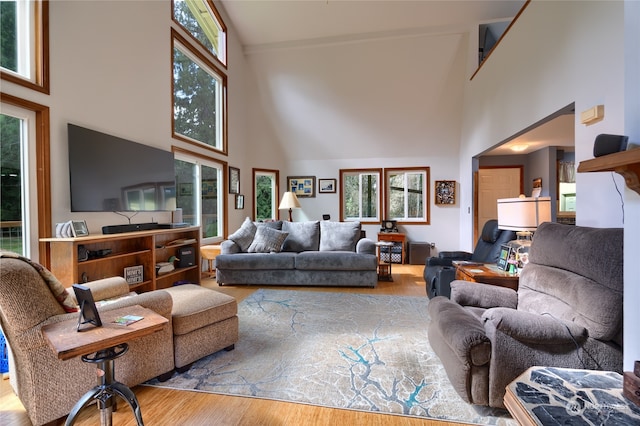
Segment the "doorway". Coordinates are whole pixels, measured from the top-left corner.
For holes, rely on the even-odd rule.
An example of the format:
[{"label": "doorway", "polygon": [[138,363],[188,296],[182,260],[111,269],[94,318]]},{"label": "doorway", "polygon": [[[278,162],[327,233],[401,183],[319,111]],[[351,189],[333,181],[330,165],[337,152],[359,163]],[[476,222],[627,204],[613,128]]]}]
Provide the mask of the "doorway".
[{"label": "doorway", "polygon": [[523,191],[523,166],[516,166],[514,167],[480,167],[477,176],[478,183],[477,208],[477,222],[475,226],[474,239],[477,241],[485,223],[489,220],[493,219],[497,219],[497,200],[504,198],[514,198],[519,196]]}]

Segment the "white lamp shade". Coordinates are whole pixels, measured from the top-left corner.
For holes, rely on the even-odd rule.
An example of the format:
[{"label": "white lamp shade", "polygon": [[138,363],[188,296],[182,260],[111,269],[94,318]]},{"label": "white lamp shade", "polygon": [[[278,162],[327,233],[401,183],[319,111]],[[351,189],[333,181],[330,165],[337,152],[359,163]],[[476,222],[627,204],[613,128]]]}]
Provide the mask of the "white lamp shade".
[{"label": "white lamp shade", "polygon": [[283,195],[278,210],[291,209],[297,209],[301,207],[298,199],[294,192],[285,192]]},{"label": "white lamp shade", "polygon": [[535,231],[541,222],[551,221],[551,202],[550,197],[539,197],[537,198],[530,197],[526,198],[510,198],[497,200],[498,220],[498,225],[499,229],[515,231]]}]

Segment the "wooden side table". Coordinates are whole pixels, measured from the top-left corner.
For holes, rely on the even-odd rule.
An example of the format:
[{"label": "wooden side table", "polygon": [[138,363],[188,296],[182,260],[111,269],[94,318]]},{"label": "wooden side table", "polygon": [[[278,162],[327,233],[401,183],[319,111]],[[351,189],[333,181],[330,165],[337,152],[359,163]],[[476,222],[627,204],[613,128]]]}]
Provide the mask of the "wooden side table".
[{"label": "wooden side table", "polygon": [[[80,356],[84,362],[97,364],[99,371],[96,387],[86,393],[75,405],[67,417],[65,425],[73,425],[76,417],[83,408],[95,399],[101,412],[101,426],[108,426],[112,424],[112,413],[115,402],[116,396],[123,398],[130,406],[133,411],[139,426],[143,425],[141,413],[137,399],[131,389],[121,383],[116,381],[114,375],[114,361],[128,351],[128,341],[151,334],[159,330],[167,323],[168,319],[151,310],[138,305],[128,307],[99,312],[103,326],[77,331],[77,319],[45,325],[42,329],[42,333],[59,359],[65,360]],[[114,319],[126,315],[142,316],[144,319],[125,326],[115,323]]]},{"label": "wooden side table", "polygon": [[[391,249],[395,244],[392,242],[384,241],[380,241],[376,243],[378,255],[378,281],[394,281],[391,273]],[[382,260],[382,254],[384,249],[386,249],[389,261],[387,262]]]},{"label": "wooden side table", "polygon": [[495,264],[486,264],[462,261],[454,261],[452,262],[456,269],[456,274],[455,279],[488,284],[510,288],[517,291],[518,288],[519,276],[499,269]]},{"label": "wooden side table", "polygon": [[217,256],[221,251],[221,245],[206,245],[200,247],[201,256],[208,261],[208,272],[210,279],[211,277],[215,278],[216,274],[215,269],[213,266],[213,262]]},{"label": "wooden side table", "polygon": [[[402,233],[394,232],[378,232],[378,241],[388,241],[400,246],[401,248],[400,262],[398,263],[405,264],[405,249],[406,235]],[[391,254],[390,253],[389,262],[392,263]]]}]

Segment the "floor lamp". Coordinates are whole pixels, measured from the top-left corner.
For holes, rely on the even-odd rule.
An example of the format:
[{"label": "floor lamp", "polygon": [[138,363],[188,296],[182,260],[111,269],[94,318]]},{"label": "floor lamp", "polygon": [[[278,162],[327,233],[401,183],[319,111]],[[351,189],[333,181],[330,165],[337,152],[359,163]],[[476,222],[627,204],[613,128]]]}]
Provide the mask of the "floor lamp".
[{"label": "floor lamp", "polygon": [[292,222],[292,209],[297,209],[301,208],[299,201],[295,193],[291,192],[285,192],[282,198],[279,206],[279,210],[284,210],[288,209],[289,213],[289,221]]}]

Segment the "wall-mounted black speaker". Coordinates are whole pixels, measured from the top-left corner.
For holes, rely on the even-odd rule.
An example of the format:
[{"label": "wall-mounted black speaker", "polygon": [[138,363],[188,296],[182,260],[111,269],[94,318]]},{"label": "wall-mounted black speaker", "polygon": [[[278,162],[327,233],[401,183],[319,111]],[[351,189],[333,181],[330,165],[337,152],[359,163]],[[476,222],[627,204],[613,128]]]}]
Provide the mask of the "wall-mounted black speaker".
[{"label": "wall-mounted black speaker", "polygon": [[598,157],[626,150],[628,141],[628,136],[621,135],[601,134],[596,137],[594,144],[593,153],[594,157]]}]

